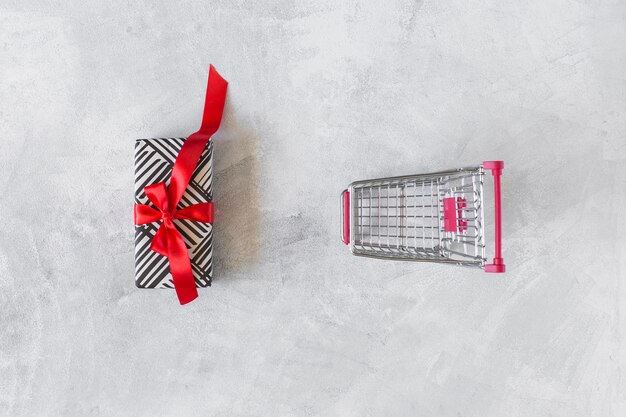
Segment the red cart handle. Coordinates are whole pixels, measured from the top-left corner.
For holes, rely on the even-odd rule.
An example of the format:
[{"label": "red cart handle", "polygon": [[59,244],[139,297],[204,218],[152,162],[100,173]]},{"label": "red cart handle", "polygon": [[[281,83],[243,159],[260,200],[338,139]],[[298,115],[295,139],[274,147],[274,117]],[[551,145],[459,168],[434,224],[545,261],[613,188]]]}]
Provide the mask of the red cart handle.
[{"label": "red cart handle", "polygon": [[493,259],[493,263],[485,265],[485,272],[500,273],[505,272],[505,265],[502,257],[501,248],[502,229],[501,224],[501,176],[504,165],[503,161],[483,161],[483,168],[486,170],[491,170],[494,180],[494,184],[495,206],[494,210],[495,214],[495,255]]},{"label": "red cart handle", "polygon": [[344,190],[341,195],[341,199],[342,235],[342,240],[346,245],[350,245],[350,194],[348,190]]}]

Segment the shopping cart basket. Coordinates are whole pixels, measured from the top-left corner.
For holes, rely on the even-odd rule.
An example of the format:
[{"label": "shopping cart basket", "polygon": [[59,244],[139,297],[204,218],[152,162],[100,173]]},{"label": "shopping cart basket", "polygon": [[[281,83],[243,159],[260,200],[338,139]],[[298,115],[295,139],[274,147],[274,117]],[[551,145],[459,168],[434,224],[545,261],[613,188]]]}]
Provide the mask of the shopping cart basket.
[{"label": "shopping cart basket", "polygon": [[[505,266],[501,252],[501,201],[500,178],[505,164],[501,161],[484,161],[482,165],[428,174],[385,178],[353,182],[341,195],[342,239],[355,255],[386,259],[437,262],[482,268],[487,272],[505,272]],[[487,264],[484,229],[483,181],[486,169],[492,171],[494,182],[495,206],[495,256],[491,264]]]}]

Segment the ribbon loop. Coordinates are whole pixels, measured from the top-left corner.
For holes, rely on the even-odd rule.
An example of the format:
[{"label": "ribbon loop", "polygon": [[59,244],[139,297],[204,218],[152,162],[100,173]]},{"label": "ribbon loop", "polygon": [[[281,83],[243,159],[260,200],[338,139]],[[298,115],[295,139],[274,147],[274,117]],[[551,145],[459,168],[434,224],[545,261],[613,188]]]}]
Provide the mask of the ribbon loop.
[{"label": "ribbon loop", "polygon": [[139,204],[135,204],[134,209],[134,225],[140,225],[150,223],[157,221],[162,218],[162,214],[159,210],[155,210],[155,209],[147,205]]},{"label": "ribbon loop", "polygon": [[147,197],[157,208],[163,212],[168,212],[168,206],[169,208],[167,190],[166,185],[163,181],[159,183],[153,184],[145,187],[144,191]]},{"label": "ribbon loop", "polygon": [[173,167],[170,184],[168,190],[170,207],[175,208],[182,197],[189,182],[199,159],[210,138],[219,129],[226,97],[227,83],[212,66],[210,66],[205,105],[201,126],[199,130],[188,137],[181,149],[177,157]]},{"label": "ribbon loop", "polygon": [[173,165],[169,188],[162,182],[144,187],[145,195],[159,210],[143,204],[135,204],[134,213],[134,223],[139,225],[162,220],[161,224],[152,240],[150,249],[168,258],[170,269],[177,295],[181,304],[185,304],[195,299],[198,295],[187,247],[181,234],[172,220],[181,219],[209,223],[213,223],[213,203],[209,202],[196,204],[177,210],[177,206],[187,187],[197,164],[210,138],[218,130],[221,120],[226,96],[227,84],[211,64],[210,68],[201,128],[186,139]]},{"label": "ribbon loop", "polygon": [[213,223],[214,211],[213,204],[211,201],[206,203],[201,203],[192,205],[185,208],[181,209],[175,213],[175,218],[181,219],[185,219],[195,221],[209,223]]}]

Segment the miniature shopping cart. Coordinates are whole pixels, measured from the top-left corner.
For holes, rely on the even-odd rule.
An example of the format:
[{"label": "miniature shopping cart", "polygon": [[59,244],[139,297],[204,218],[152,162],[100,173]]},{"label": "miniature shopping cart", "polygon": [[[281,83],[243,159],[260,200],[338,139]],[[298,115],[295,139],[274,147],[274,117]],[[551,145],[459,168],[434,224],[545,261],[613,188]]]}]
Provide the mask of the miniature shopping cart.
[{"label": "miniature shopping cart", "polygon": [[[437,262],[482,268],[487,272],[505,272],[505,266],[501,252],[501,202],[500,179],[504,165],[502,161],[487,161],[478,166],[427,174],[386,178],[353,182],[341,195],[342,217],[342,239],[355,255],[386,259]],[[485,253],[483,182],[486,169],[493,174],[495,201],[494,209],[495,219],[495,256],[491,264],[487,264]]]}]

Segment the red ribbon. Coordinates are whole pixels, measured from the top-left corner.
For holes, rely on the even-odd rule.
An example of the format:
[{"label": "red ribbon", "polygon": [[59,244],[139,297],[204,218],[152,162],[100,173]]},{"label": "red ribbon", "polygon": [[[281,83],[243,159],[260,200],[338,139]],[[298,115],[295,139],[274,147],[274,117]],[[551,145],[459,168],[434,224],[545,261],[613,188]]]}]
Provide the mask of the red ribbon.
[{"label": "red ribbon", "polygon": [[211,65],[209,75],[202,123],[200,129],[187,138],[180,151],[173,166],[169,187],[163,182],[144,187],[145,194],[157,209],[145,204],[134,204],[134,224],[138,225],[155,222],[161,220],[162,222],[152,240],[150,249],[168,258],[175,289],[181,305],[193,301],[198,295],[187,248],[182,236],[174,224],[174,219],[182,219],[213,224],[213,202],[196,204],[180,209],[177,206],[186,189],[200,157],[211,137],[218,129],[221,121],[228,84]]}]

